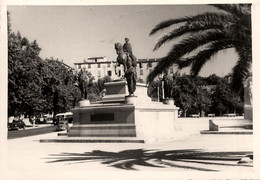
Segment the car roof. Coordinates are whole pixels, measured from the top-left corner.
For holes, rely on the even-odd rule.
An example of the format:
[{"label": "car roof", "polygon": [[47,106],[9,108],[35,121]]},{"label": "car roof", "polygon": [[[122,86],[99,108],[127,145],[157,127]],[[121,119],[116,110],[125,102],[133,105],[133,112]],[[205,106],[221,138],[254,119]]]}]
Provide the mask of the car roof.
[{"label": "car roof", "polygon": [[70,115],[73,115],[73,113],[71,112],[67,112],[63,113],[59,113],[55,115],[57,116]]}]

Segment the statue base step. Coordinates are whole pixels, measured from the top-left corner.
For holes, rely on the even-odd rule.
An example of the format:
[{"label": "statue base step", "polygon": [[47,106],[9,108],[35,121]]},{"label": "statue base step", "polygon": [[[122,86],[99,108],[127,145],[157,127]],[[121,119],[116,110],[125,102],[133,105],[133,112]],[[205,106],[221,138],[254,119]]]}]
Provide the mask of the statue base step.
[{"label": "statue base step", "polygon": [[60,135],[60,137],[48,139],[40,139],[40,143],[144,143],[144,140],[133,137],[69,137],[68,139],[67,135],[64,134],[62,138]]}]

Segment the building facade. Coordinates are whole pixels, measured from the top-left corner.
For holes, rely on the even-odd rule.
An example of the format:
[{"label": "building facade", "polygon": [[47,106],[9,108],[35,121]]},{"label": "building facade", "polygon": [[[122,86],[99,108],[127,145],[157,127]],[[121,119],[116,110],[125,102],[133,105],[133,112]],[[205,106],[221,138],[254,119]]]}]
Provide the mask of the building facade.
[{"label": "building facade", "polygon": [[[123,66],[121,65],[120,67],[116,66],[116,60],[112,61],[105,58],[107,57],[93,57],[78,63],[74,63],[74,68],[76,72],[78,72],[82,69],[84,69],[92,74],[95,78],[96,81],[100,78],[107,76],[111,77],[113,80],[121,78],[124,74]],[[146,79],[149,73],[150,73],[160,60],[161,59],[157,59],[154,58],[150,59],[138,59],[137,62],[137,66],[136,68],[138,80],[140,82],[146,82]],[[174,73],[175,72],[174,67],[170,67],[168,70],[168,74],[170,75]]]}]

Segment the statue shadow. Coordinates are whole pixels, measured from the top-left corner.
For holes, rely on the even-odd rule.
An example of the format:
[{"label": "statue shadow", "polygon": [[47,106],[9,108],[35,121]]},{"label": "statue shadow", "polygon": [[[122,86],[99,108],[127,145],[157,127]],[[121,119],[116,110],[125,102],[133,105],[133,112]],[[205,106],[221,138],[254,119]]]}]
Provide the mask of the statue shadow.
[{"label": "statue shadow", "polygon": [[[202,150],[194,149],[171,150],[167,151],[163,151],[151,149],[152,150],[138,149],[131,149],[118,152],[112,152],[97,150],[93,150],[92,152],[78,153],[71,153],[51,154],[48,159],[53,159],[47,163],[53,163],[66,162],[67,164],[84,163],[98,161],[102,164],[105,164],[112,167],[120,169],[129,170],[139,170],[135,167],[141,166],[157,168],[163,168],[172,167],[189,170],[206,171],[219,171],[215,168],[218,166],[235,166],[254,167],[250,164],[239,164],[238,161],[242,158],[249,154],[252,154],[252,152],[247,152],[243,151],[239,152],[206,152]],[[212,165],[214,166],[207,166]]]}]

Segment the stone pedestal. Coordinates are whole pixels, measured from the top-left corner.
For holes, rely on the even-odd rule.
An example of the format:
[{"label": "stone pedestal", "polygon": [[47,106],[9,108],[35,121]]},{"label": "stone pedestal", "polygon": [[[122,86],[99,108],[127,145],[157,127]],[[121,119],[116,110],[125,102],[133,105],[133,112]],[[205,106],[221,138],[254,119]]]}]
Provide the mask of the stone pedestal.
[{"label": "stone pedestal", "polygon": [[90,101],[87,99],[82,99],[84,100],[80,100],[78,103],[78,106],[81,107],[89,106],[90,105]]},{"label": "stone pedestal", "polygon": [[170,99],[165,99],[163,100],[163,104],[170,105],[174,106],[174,101],[171,97]]},{"label": "stone pedestal", "polygon": [[137,100],[137,96],[125,96],[125,104],[136,104]]},{"label": "stone pedestal", "polygon": [[147,86],[144,84],[138,84],[135,92],[135,96],[128,96],[127,85],[125,81],[115,82],[105,83],[106,90],[106,94],[102,100],[102,101],[84,106],[80,106],[72,109],[73,115],[73,125],[70,130],[69,137],[136,137],[147,142],[150,141],[169,140],[174,138],[174,127],[175,121],[178,117],[178,108],[173,104],[173,100],[164,104],[160,102],[152,102],[147,95]]},{"label": "stone pedestal", "polygon": [[253,119],[253,111],[252,106],[244,106],[244,118],[252,121]]},{"label": "stone pedestal", "polygon": [[247,78],[244,84],[244,118],[249,120],[253,121],[253,108],[252,110],[253,105],[252,102],[253,104],[252,97],[252,77],[248,77],[250,78]]},{"label": "stone pedestal", "polygon": [[[122,80],[123,81],[119,81],[106,83],[105,82],[106,94],[102,99],[101,103],[108,103],[119,102],[124,103],[125,101],[125,97],[129,95],[126,81]],[[136,86],[136,90],[134,94],[134,95],[138,97],[138,100],[143,101],[151,101],[151,100],[147,95],[147,87],[146,85],[141,83],[137,83]]]}]

